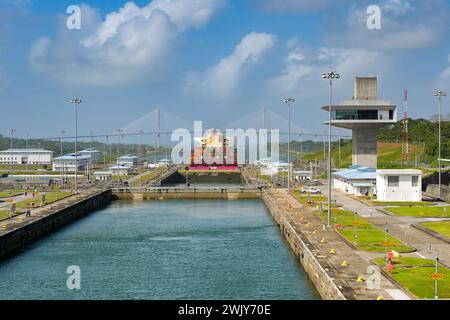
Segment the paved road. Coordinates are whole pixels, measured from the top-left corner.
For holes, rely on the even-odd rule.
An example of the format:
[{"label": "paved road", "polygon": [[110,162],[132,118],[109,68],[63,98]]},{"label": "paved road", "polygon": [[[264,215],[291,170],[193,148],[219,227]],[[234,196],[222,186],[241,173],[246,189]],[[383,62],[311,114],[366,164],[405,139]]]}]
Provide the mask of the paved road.
[{"label": "paved road", "polygon": [[[387,214],[376,208],[355,199],[351,196],[343,192],[333,188],[332,195],[332,199],[344,206],[342,208],[356,212],[384,230],[386,222],[388,224],[390,233],[407,244],[416,248],[417,252],[408,255],[425,258],[434,259],[437,250],[439,250],[440,262],[450,268],[450,244],[413,227],[412,224],[430,221],[441,221],[447,219],[425,218],[404,217]],[[323,191],[326,196],[327,188],[323,187]],[[430,244],[432,250],[429,252]]]}]

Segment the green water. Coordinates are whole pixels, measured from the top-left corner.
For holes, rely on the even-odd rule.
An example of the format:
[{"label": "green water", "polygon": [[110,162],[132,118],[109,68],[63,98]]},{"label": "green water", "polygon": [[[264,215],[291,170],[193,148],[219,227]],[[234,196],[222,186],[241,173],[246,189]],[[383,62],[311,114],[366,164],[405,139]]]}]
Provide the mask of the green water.
[{"label": "green water", "polygon": [[[288,247],[262,202],[258,200],[235,201],[209,200],[115,202],[106,209],[95,212],[32,244],[22,253],[0,264],[0,299],[319,299],[315,290]],[[68,290],[66,283],[68,276],[66,270],[69,265],[79,266],[81,273],[81,290]]]}]

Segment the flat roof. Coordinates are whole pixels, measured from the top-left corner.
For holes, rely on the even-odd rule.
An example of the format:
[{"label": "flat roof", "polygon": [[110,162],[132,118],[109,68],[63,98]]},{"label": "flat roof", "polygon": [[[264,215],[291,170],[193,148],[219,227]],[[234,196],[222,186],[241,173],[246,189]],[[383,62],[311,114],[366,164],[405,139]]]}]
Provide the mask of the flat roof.
[{"label": "flat roof", "polygon": [[385,169],[381,170],[377,170],[377,174],[384,175],[422,175],[422,171],[421,170],[413,169]]},{"label": "flat roof", "polygon": [[334,176],[342,178],[346,180],[375,180],[376,178],[376,169],[368,167],[366,167],[355,165],[356,166],[352,166],[348,169],[339,171],[335,173],[334,172]]},{"label": "flat roof", "polygon": [[63,160],[76,160],[74,159],[81,160],[89,160],[92,158],[89,156],[83,155],[79,153],[78,153],[76,157],[75,154],[69,154],[59,157],[53,159],[54,161]]},{"label": "flat roof", "polygon": [[14,149],[9,149],[0,151],[0,153],[22,153],[35,152],[52,153],[54,152],[49,150],[36,148],[23,149],[19,149],[13,148]]}]

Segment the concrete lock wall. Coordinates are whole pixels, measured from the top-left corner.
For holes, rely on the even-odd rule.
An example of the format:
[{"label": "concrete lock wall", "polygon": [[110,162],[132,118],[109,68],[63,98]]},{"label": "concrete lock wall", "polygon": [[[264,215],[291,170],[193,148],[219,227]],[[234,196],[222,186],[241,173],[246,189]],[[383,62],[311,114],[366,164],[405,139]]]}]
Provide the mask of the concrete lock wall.
[{"label": "concrete lock wall", "polygon": [[366,167],[377,168],[377,129],[352,129],[352,161],[353,165],[360,165]]},{"label": "concrete lock wall", "polygon": [[41,237],[49,234],[75,220],[109,204],[112,199],[112,194],[110,190],[100,192],[89,198],[80,201],[53,213],[47,216],[34,221],[20,228],[5,234],[0,237],[0,261],[20,251],[28,244]]},{"label": "concrete lock wall", "polygon": [[[441,185],[441,191],[442,197],[441,195],[442,200],[449,202],[450,202],[450,187],[449,187],[445,185]],[[433,195],[437,197],[439,196],[439,185],[433,184],[429,184],[427,187],[426,192]]]},{"label": "concrete lock wall", "polygon": [[302,238],[299,234],[286,219],[283,214],[282,210],[277,206],[266,192],[263,192],[262,198],[273,218],[280,228],[291,248],[311,280],[322,299],[327,300],[346,300],[345,296],[335,284],[332,279],[319,262],[307,245],[308,241],[305,236]]},{"label": "concrete lock wall", "polygon": [[156,189],[143,191],[133,191],[125,189],[116,189],[112,192],[115,198],[123,200],[155,200],[178,199],[226,199],[230,200],[249,199],[257,199],[261,197],[261,191],[258,189],[238,189],[240,188],[232,189],[228,188],[212,189],[201,189],[191,188],[187,189],[165,188],[160,188]]}]

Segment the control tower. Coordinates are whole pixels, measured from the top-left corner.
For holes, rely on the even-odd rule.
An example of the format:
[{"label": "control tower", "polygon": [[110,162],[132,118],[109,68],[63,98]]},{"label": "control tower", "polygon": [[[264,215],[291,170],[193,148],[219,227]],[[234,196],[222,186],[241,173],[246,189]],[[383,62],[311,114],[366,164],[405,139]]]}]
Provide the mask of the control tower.
[{"label": "control tower", "polygon": [[[387,100],[379,100],[377,93],[377,77],[355,77],[354,97],[350,100],[344,100],[341,104],[332,106],[331,124],[336,127],[348,129],[352,129],[352,161],[353,165],[359,165],[365,167],[377,168],[377,130],[385,126],[397,123],[397,115],[396,106]],[[322,108],[327,111],[329,110],[329,105]],[[328,125],[328,120],[324,123]]]}]

